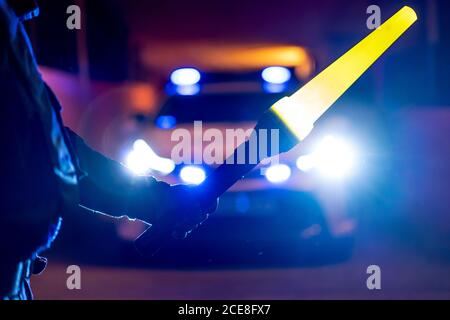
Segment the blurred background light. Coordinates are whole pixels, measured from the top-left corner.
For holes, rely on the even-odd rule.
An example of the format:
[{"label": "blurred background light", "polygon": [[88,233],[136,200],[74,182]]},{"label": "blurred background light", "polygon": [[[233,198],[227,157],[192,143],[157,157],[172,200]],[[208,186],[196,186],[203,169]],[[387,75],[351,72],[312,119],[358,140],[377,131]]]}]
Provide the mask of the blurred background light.
[{"label": "blurred background light", "polygon": [[175,85],[180,86],[191,86],[196,84],[200,81],[201,77],[201,76],[200,72],[196,69],[192,68],[181,68],[172,72],[170,78],[171,82]]},{"label": "blurred background light", "polygon": [[142,175],[146,173],[150,170],[150,166],[149,165],[148,160],[139,155],[138,153],[133,150],[128,153],[128,154],[126,158],[125,164],[127,168],[131,170],[134,173],[138,175]]},{"label": "blurred background light", "polygon": [[289,69],[285,67],[268,67],[263,70],[261,75],[264,81],[265,81],[272,84],[282,84],[288,82],[291,78],[291,73]]},{"label": "blurred background light", "polygon": [[237,212],[241,213],[245,213],[249,211],[250,207],[250,201],[248,196],[244,193],[239,193],[235,200],[235,208]]},{"label": "blurred background light", "polygon": [[175,167],[175,163],[171,159],[165,158],[158,156],[144,140],[139,139],[134,142],[132,150],[127,155],[125,163],[128,168],[133,172],[138,175],[142,175],[147,173],[150,171],[155,171],[161,174],[166,175],[172,172]]},{"label": "blurred background light", "polygon": [[206,176],[205,172],[201,167],[193,166],[186,166],[181,169],[180,173],[180,177],[182,181],[188,184],[192,184],[196,185],[200,184],[205,180]]},{"label": "blurred background light", "polygon": [[266,178],[269,182],[274,183],[280,183],[284,182],[289,179],[290,175],[291,175],[291,171],[290,167],[284,164],[279,164],[277,165],[273,165],[268,168],[265,173]]},{"label": "blurred background light", "polygon": [[175,93],[179,95],[188,96],[190,96],[198,94],[200,91],[200,85],[198,84],[194,84],[192,85],[187,85],[175,86]]},{"label": "blurred background light", "polygon": [[313,153],[301,156],[297,159],[296,166],[302,171],[306,172],[315,169],[324,177],[335,178],[342,178],[351,174],[354,169],[356,162],[356,153],[354,147],[349,143],[343,139],[330,135],[328,135],[319,143]]},{"label": "blurred background light", "polygon": [[307,172],[314,168],[316,164],[315,160],[314,155],[308,154],[310,155],[303,155],[298,158],[296,162],[296,165],[298,169],[304,172]]},{"label": "blurred background light", "polygon": [[286,91],[287,87],[286,83],[278,84],[271,83],[267,82],[264,82],[262,86],[263,86],[264,91],[270,93],[279,93],[285,91]]},{"label": "blurred background light", "polygon": [[161,129],[170,129],[174,128],[177,122],[175,117],[173,116],[167,115],[158,116],[155,122],[156,126]]},{"label": "blurred background light", "polygon": [[317,163],[317,167],[320,173],[326,177],[337,178],[348,176],[351,172],[355,163],[355,154],[352,146],[344,140],[330,135],[324,138],[319,145],[314,153]]}]

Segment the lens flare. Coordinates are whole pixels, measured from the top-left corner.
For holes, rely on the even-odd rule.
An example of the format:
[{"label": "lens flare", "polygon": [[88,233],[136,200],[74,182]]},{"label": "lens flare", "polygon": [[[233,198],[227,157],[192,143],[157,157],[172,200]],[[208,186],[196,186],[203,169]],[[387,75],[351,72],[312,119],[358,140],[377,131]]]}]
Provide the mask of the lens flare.
[{"label": "lens flare", "polygon": [[277,184],[277,183],[281,183],[287,181],[291,175],[291,171],[290,167],[284,164],[281,164],[277,165],[273,165],[268,168],[265,173],[266,178],[269,182]]},{"label": "lens flare", "polygon": [[354,147],[348,142],[343,139],[328,135],[317,146],[313,153],[301,156],[297,160],[296,165],[299,170],[306,172],[316,169],[323,177],[340,179],[351,175],[355,170],[357,154]]},{"label": "lens flare", "polygon": [[179,86],[192,86],[196,84],[200,81],[201,77],[201,76],[200,72],[196,69],[192,68],[181,68],[172,72],[170,79],[173,84]]},{"label": "lens flare", "polygon": [[291,79],[291,71],[285,67],[277,67],[273,66],[275,67],[269,67],[264,69],[261,74],[263,80],[271,84],[283,84],[287,82]]},{"label": "lens flare", "polygon": [[195,166],[186,166],[181,169],[180,173],[180,177],[185,183],[197,185],[201,184],[206,178],[206,176],[205,172],[202,168]]},{"label": "lens flare", "polygon": [[173,171],[175,167],[175,163],[171,159],[165,158],[158,156],[144,140],[139,139],[134,142],[133,146],[133,150],[129,152],[126,158],[125,165],[133,172],[138,175],[142,175],[147,173],[150,171],[155,171],[161,174],[165,175],[169,174]]}]

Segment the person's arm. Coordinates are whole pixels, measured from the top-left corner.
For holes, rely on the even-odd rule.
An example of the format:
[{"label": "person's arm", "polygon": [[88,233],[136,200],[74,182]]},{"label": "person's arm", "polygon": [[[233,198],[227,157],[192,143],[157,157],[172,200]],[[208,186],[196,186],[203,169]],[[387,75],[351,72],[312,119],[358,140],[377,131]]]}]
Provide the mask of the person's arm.
[{"label": "person's arm", "polygon": [[86,177],[79,180],[80,192],[80,204],[85,207],[109,215],[117,217],[126,215],[131,218],[136,218],[151,223],[156,223],[161,219],[168,219],[173,220],[175,225],[186,231],[192,229],[207,217],[208,213],[214,212],[215,208],[201,208],[195,199],[193,187],[181,185],[172,186],[164,182],[159,181],[150,176],[137,176],[121,164],[107,157],[92,149],[73,131],[67,128],[68,134],[79,160],[79,164],[82,170],[86,172]]},{"label": "person's arm", "polygon": [[150,176],[137,176],[120,163],[108,158],[100,153],[91,148],[75,133],[71,129],[67,128],[68,135],[79,161],[80,168],[87,174],[79,181],[80,197],[80,204],[86,207],[112,216],[119,217],[124,215],[150,222],[158,218],[160,213],[159,208],[167,204],[168,200],[170,186],[166,183],[159,181]]}]

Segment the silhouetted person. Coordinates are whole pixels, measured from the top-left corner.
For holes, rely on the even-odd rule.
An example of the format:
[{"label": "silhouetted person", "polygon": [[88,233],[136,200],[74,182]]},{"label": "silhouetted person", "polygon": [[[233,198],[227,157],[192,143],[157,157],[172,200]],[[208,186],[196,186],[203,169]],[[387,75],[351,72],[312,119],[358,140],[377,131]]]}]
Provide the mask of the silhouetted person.
[{"label": "silhouetted person", "polygon": [[168,218],[178,222],[173,228],[181,233],[190,231],[203,221],[214,208],[203,209],[191,198],[192,186],[171,186],[152,177],[136,177],[120,164],[91,149],[71,130],[63,126],[60,114],[61,107],[52,92],[43,81],[39,73],[29,41],[20,20],[32,17],[32,9],[18,6],[29,3],[33,6],[33,1],[0,0],[0,95],[1,99],[0,112],[1,171],[0,230],[0,296],[4,299],[24,299],[32,297],[28,282],[30,273],[40,271],[46,262],[37,255],[49,247],[58,232],[64,215],[80,206],[115,216],[127,216],[157,224],[159,220]]}]

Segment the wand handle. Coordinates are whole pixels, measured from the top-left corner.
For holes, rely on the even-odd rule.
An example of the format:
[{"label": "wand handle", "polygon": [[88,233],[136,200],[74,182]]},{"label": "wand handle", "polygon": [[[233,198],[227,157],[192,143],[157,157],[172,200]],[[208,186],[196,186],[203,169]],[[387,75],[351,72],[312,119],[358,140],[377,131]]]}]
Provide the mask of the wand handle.
[{"label": "wand handle", "polygon": [[[256,167],[258,163],[250,164],[231,164],[231,159],[237,159],[239,147],[228,160],[212,172],[198,188],[199,201],[202,208],[207,208],[232,186],[246,174]],[[145,256],[154,256],[160,249],[164,245],[173,241],[177,236],[174,232],[174,226],[173,222],[163,220],[146,230],[135,240],[135,246],[140,253]],[[241,146],[247,149],[250,146],[248,141]]]},{"label": "wand handle", "polygon": [[[198,186],[198,198],[193,201],[199,201],[201,208],[208,208],[224,193],[233,185],[258,165],[260,161],[268,155],[272,156],[289,150],[295,146],[299,141],[270,110],[263,115],[252,133],[257,136],[253,136],[237,148],[231,156],[221,165],[210,174],[202,184]],[[154,256],[164,244],[168,243],[178,236],[174,232],[174,222],[172,222],[162,220],[146,230],[135,240],[135,246],[140,253],[145,256]],[[277,130],[278,138],[273,142],[271,138],[264,142],[265,153],[259,152],[263,141],[259,141],[258,131],[262,129],[268,131],[273,130]]]}]

